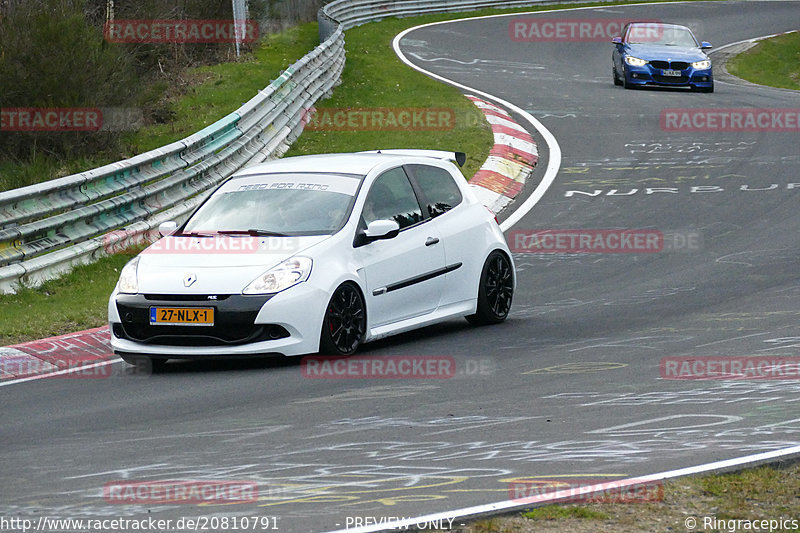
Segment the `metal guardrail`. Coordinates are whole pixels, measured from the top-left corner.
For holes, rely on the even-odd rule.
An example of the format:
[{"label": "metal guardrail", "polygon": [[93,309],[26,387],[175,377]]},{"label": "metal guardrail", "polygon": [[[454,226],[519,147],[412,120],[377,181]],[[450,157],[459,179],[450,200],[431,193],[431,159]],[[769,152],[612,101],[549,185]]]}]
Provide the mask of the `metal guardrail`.
[{"label": "metal guardrail", "polygon": [[187,216],[200,202],[208,191],[243,166],[282,155],[303,129],[303,119],[308,109],[338,83],[345,63],[344,34],[339,31],[291,66],[280,76],[239,109],[202,130],[179,141],[134,157],[85,172],[30,186],[0,193],[0,293],[14,292],[18,284],[34,286],[71,269],[74,265],[93,261],[108,252],[142,240],[162,222]]},{"label": "metal guardrail", "polygon": [[325,40],[336,28],[336,22],[340,23],[344,30],[369,22],[378,21],[386,18],[452,12],[460,12],[485,8],[506,8],[521,7],[545,3],[560,3],[560,0],[408,0],[336,0],[322,7],[318,15],[321,40]]},{"label": "metal guardrail", "polygon": [[538,4],[545,0],[335,0],[322,8],[318,15],[321,44],[287,69],[283,74],[236,111],[189,137],[134,157],[81,173],[10,191],[0,192],[0,293],[14,292],[18,285],[33,286],[64,273],[77,264],[91,262],[104,255],[109,248],[117,249],[154,231],[161,222],[186,217],[212,188],[243,166],[281,156],[302,131],[307,110],[338,83],[345,63],[344,30],[364,23],[389,17],[460,11],[489,7],[506,7]]}]

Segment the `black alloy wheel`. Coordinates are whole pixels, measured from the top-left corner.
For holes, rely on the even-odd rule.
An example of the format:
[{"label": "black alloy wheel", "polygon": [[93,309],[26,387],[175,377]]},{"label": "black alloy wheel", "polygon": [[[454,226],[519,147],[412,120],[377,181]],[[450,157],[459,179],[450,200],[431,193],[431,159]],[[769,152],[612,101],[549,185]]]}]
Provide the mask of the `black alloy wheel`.
[{"label": "black alloy wheel", "polygon": [[510,261],[506,255],[502,252],[495,250],[487,257],[482,271],[478,295],[477,309],[475,314],[466,317],[471,324],[479,325],[500,323],[506,319],[510,310],[513,294],[513,274]]},{"label": "black alloy wheel", "polygon": [[360,345],[366,332],[366,310],[363,298],[357,287],[352,283],[347,282],[339,286],[334,293],[329,303],[324,317],[320,341],[320,353],[327,355],[349,355],[354,353]]}]

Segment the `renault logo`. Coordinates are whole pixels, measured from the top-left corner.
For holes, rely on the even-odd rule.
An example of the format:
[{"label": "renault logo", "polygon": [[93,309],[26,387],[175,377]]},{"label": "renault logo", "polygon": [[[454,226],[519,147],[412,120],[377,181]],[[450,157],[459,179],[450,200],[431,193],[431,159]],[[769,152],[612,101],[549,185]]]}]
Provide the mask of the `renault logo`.
[{"label": "renault logo", "polygon": [[197,278],[196,274],[192,273],[188,273],[184,275],[183,282],[185,287],[189,287],[194,284],[197,280]]}]

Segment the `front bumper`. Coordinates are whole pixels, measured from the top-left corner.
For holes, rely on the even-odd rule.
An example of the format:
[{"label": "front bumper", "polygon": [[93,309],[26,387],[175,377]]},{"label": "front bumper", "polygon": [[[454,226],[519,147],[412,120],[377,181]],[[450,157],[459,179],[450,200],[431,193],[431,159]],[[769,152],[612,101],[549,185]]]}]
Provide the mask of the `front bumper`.
[{"label": "front bumper", "polygon": [[[188,359],[212,356],[244,356],[264,354],[279,354],[289,356],[318,352],[322,321],[329,294],[307,283],[302,283],[280,293],[260,296],[218,295],[216,300],[208,300],[206,295],[128,295],[115,292],[111,295],[108,308],[112,348],[115,352],[136,355],[151,355],[172,358]],[[215,311],[214,326],[150,326],[149,311],[151,307],[213,307]]]},{"label": "front bumper", "polygon": [[645,65],[638,67],[625,64],[625,75],[630,85],[647,86],[676,87],[687,87],[708,88],[713,86],[713,76],[711,68],[700,70],[695,69],[690,66],[688,68],[680,70],[681,76],[670,76],[664,75],[664,69],[652,67],[649,63]]}]

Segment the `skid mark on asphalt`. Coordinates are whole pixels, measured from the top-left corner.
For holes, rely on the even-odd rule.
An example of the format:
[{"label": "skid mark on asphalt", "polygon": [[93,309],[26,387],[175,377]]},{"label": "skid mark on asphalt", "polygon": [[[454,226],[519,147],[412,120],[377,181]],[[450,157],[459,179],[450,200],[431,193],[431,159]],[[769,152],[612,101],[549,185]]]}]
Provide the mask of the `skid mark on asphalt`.
[{"label": "skid mark on asphalt", "polygon": [[596,361],[584,361],[539,368],[521,373],[523,374],[575,374],[592,373],[620,369],[628,366],[628,363],[623,363]]},{"label": "skid mark on asphalt", "polygon": [[374,416],[351,419],[347,418],[318,426],[324,433],[314,433],[313,439],[335,435],[340,435],[367,430],[381,430],[393,428],[424,429],[432,430],[423,434],[423,436],[429,436],[461,431],[470,430],[505,424],[513,424],[522,423],[542,417],[536,416],[515,417],[511,416],[491,417],[474,415],[476,416],[446,417],[424,420],[415,420],[408,417],[391,417],[387,418]]},{"label": "skid mark on asphalt", "polygon": [[291,403],[301,404],[334,401],[358,401],[381,398],[393,398],[410,396],[440,388],[435,385],[410,385],[404,386],[388,385],[386,386],[375,386],[349,390],[339,393],[301,400],[297,400]]},{"label": "skid mark on asphalt", "polygon": [[639,407],[651,405],[702,405],[717,404],[721,405],[734,404],[764,404],[773,405],[779,403],[790,404],[800,402],[800,383],[788,381],[765,382],[761,381],[727,381],[725,382],[703,382],[703,387],[697,386],[677,390],[645,391],[625,393],[585,392],[567,392],[543,397],[546,399],[555,399],[566,402],[573,400],[578,407],[608,406],[619,407]]},{"label": "skid mark on asphalt", "polygon": [[[444,57],[423,57],[421,54],[410,52],[407,54],[420,61],[430,63],[445,62],[449,62],[461,65],[473,67],[477,65],[491,67],[499,67],[513,69],[514,72],[527,69],[538,70],[543,70],[546,68],[539,64],[509,61],[505,60],[489,59],[479,59],[461,60]],[[468,72],[474,72],[476,68],[470,68]]]},{"label": "skid mark on asphalt", "polygon": [[[677,296],[695,291],[697,287],[691,286],[685,287],[670,287],[658,289],[649,289],[641,294],[618,298],[595,298],[588,300],[573,298],[551,302],[545,302],[534,304],[515,304],[512,308],[512,316],[519,318],[528,318],[538,316],[548,315],[554,312],[584,306],[599,306],[636,305],[656,302],[663,299]],[[521,270],[517,264],[517,271],[524,271],[524,266]],[[588,254],[581,254],[584,259]]]}]

